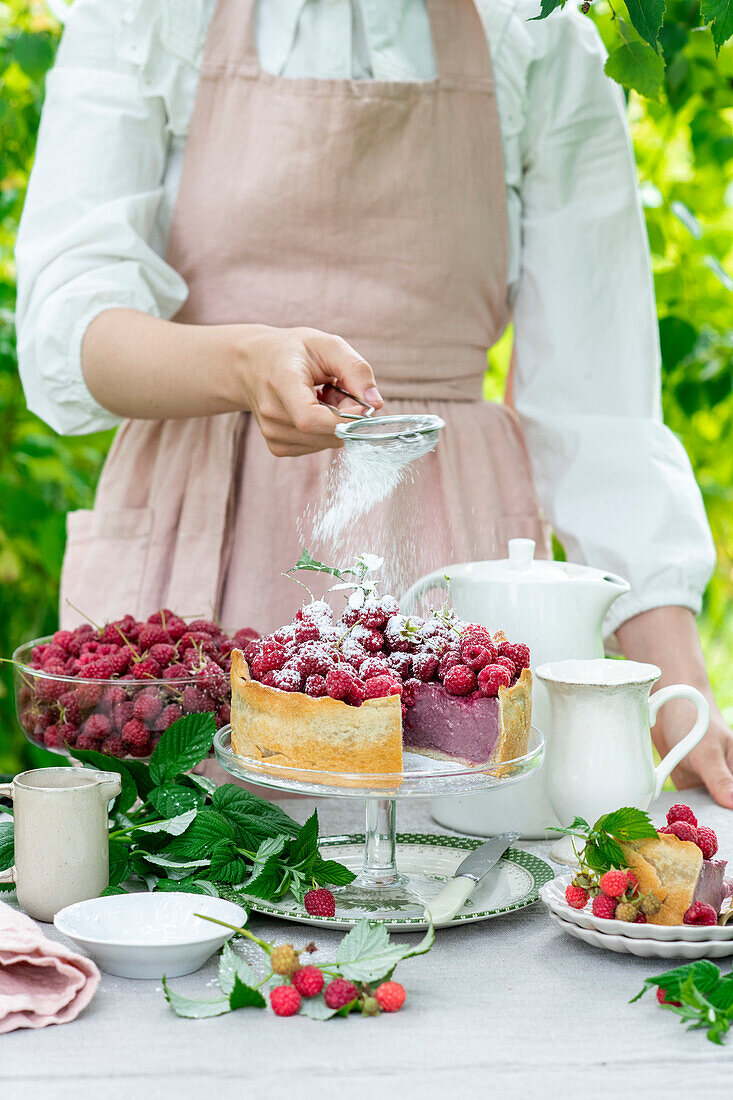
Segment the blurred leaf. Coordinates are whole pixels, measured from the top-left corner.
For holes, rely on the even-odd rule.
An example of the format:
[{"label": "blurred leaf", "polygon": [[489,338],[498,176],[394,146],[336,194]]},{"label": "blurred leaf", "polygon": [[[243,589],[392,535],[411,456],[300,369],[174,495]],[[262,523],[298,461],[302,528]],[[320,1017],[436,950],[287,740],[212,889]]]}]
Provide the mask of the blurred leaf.
[{"label": "blurred leaf", "polygon": [[652,47],[655,52],[659,53],[658,38],[664,15],[665,7],[665,0],[625,0],[627,10],[632,24],[640,37]]},{"label": "blurred leaf", "polygon": [[606,74],[626,87],[637,91],[648,98],[655,99],[659,98],[664,77],[664,59],[655,50],[639,37],[630,25],[619,19],[618,23],[622,44],[618,46],[610,53],[605,65]]}]

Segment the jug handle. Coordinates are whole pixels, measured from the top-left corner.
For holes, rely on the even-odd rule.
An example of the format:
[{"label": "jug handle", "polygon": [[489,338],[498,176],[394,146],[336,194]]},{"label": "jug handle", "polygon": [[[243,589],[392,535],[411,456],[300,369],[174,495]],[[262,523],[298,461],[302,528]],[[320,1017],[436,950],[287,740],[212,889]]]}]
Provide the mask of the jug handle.
[{"label": "jug handle", "polygon": [[[15,867],[12,866],[4,870],[0,871],[0,883],[13,883],[16,881],[15,876]],[[5,784],[0,784],[0,795],[8,798],[13,799],[14,787],[13,782]]]},{"label": "jug handle", "polygon": [[419,579],[400,599],[400,610],[403,615],[409,615],[412,608],[420,597],[432,589],[439,588],[447,591],[449,584],[449,580],[444,571],[437,570]]},{"label": "jug handle", "polygon": [[681,761],[700,741],[707,731],[710,721],[710,707],[704,696],[694,687],[680,684],[667,686],[654,693],[649,700],[649,714],[650,726],[654,726],[658,710],[667,702],[676,698],[687,699],[695,705],[697,712],[696,720],[692,728],[684,738],[667,753],[655,770],[655,785],[653,800],[660,795],[664,783],[672,771]]}]

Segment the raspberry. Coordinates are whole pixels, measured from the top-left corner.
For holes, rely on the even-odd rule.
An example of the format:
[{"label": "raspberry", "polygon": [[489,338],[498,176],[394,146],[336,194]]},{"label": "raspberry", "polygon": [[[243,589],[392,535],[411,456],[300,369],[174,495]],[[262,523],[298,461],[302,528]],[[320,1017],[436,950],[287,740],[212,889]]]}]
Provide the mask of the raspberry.
[{"label": "raspberry", "polygon": [[282,691],[291,692],[300,692],[303,684],[303,678],[300,673],[294,668],[290,668],[286,667],[272,672],[272,686]]},{"label": "raspberry", "polygon": [[222,633],[220,626],[216,623],[210,620],[199,619],[192,622],[188,625],[188,630],[193,633],[205,633],[214,638],[218,638]]},{"label": "raspberry", "polygon": [[352,636],[365,650],[366,652],[371,654],[379,652],[383,648],[384,642],[384,638],[378,629],[372,629],[359,625],[354,630]]},{"label": "raspberry", "polygon": [[82,732],[84,736],[96,742],[101,742],[111,733],[111,724],[109,718],[102,714],[92,714],[84,723]]},{"label": "raspberry", "polygon": [[507,657],[514,663],[517,673],[530,666],[530,651],[528,646],[523,643],[517,643],[513,644],[505,642],[501,648],[501,656]]},{"label": "raspberry", "polygon": [[79,650],[78,641],[71,631],[59,630],[54,633],[52,641],[54,645],[59,647],[65,653],[75,655]]},{"label": "raspberry", "polygon": [[507,669],[513,679],[517,673],[517,669],[512,660],[504,655],[496,658],[495,664],[496,664]]},{"label": "raspberry", "polygon": [[63,710],[65,720],[77,725],[81,724],[81,708],[76,695],[73,691],[69,691],[60,696],[58,701],[60,706]]},{"label": "raspberry", "polygon": [[396,673],[399,678],[403,680],[409,677],[412,663],[410,655],[403,653],[391,653],[387,659],[387,665],[392,672]]},{"label": "raspberry", "polygon": [[305,619],[295,625],[293,632],[293,637],[297,644],[301,645],[310,641],[316,641],[320,639],[320,631],[318,626],[314,621]]},{"label": "raspberry", "polygon": [[313,698],[320,698],[328,695],[325,677],[318,674],[313,674],[307,678],[305,685],[305,694]]},{"label": "raspberry", "polygon": [[343,641],[341,648],[343,660],[350,664],[354,670],[358,671],[361,665],[368,656],[367,652],[361,644],[353,639],[348,638]]},{"label": "raspberry", "polygon": [[163,679],[171,681],[189,678],[190,671],[185,665],[178,663],[169,666],[163,673]]},{"label": "raspberry", "polygon": [[365,681],[373,677],[385,675],[390,673],[390,667],[385,659],[375,656],[370,656],[364,660],[359,669],[360,677]]},{"label": "raspberry", "polygon": [[698,821],[694,813],[690,807],[684,804],[676,804],[671,807],[667,813],[667,824],[671,825],[679,821],[684,821],[695,827],[698,825]]},{"label": "raspberry", "polygon": [[127,753],[121,737],[112,736],[105,739],[101,745],[100,750],[103,754],[118,758],[122,757]]},{"label": "raspberry", "polygon": [[172,616],[169,620],[166,615],[165,627],[172,642],[178,642],[187,631],[187,627],[184,621],[176,616]]},{"label": "raspberry", "polygon": [[111,678],[115,673],[115,669],[114,664],[108,656],[90,661],[84,665],[84,677],[88,679],[99,680],[106,680]]},{"label": "raspberry", "polygon": [[271,671],[281,669],[287,659],[287,651],[283,646],[272,640],[268,639],[263,642],[258,660],[263,672]]},{"label": "raspberry", "polygon": [[146,689],[137,695],[133,705],[133,717],[147,723],[153,723],[163,710],[163,702],[157,692]]},{"label": "raspberry", "polygon": [[661,903],[657,897],[651,891],[641,899],[640,906],[640,911],[647,916],[652,916],[659,912],[661,908]]},{"label": "raspberry", "polygon": [[681,1002],[667,999],[666,990],[659,986],[656,993],[657,999],[660,1005],[671,1005],[677,1007],[681,1007]]},{"label": "raspberry", "polygon": [[[151,624],[160,626],[164,626],[168,624],[169,620],[176,617],[174,612],[168,608],[162,608],[151,614],[147,619],[147,624]],[[141,628],[146,624],[140,623]]]},{"label": "raspberry", "polygon": [[587,890],[575,885],[570,884],[566,887],[565,896],[566,902],[572,907],[576,909],[583,909],[587,903],[589,895]]},{"label": "raspberry", "polygon": [[626,902],[620,902],[617,906],[615,914],[616,919],[628,922],[636,922],[637,910],[636,908],[632,903]]},{"label": "raspberry", "polygon": [[382,606],[382,602],[378,601],[367,601],[364,606],[360,609],[359,616],[359,620],[365,627],[378,630],[385,626],[390,616],[396,612]]},{"label": "raspberry", "polygon": [[125,724],[133,718],[133,702],[126,700],[123,702],[113,707],[110,717],[114,726],[117,730],[121,730]]},{"label": "raspberry", "polygon": [[390,617],[385,627],[384,634],[384,640],[392,652],[409,652],[412,648],[412,643],[410,635],[406,631],[408,620],[405,616],[397,614]]},{"label": "raspberry", "polygon": [[499,689],[502,687],[509,688],[511,681],[511,677],[509,672],[505,667],[495,664],[490,664],[479,672],[478,683],[479,689],[484,696],[491,697],[498,696]]},{"label": "raspberry", "polygon": [[129,646],[125,646],[117,649],[109,655],[109,659],[113,667],[115,675],[121,675],[128,670],[133,663],[138,654],[137,650]]},{"label": "raspberry", "polygon": [[318,995],[324,987],[324,976],[320,969],[312,965],[301,967],[293,976],[293,985],[301,996],[308,998]]},{"label": "raspberry", "polygon": [[217,708],[216,717],[216,721],[217,729],[229,724],[231,719],[231,709],[228,703],[223,703]]},{"label": "raspberry", "polygon": [[228,696],[229,682],[225,674],[216,662],[209,660],[205,666],[195,674],[196,685],[213,698],[221,700]]},{"label": "raspberry", "polygon": [[182,700],[182,704],[184,712],[189,713],[202,713],[213,712],[216,708],[214,701],[197,687],[189,685],[184,690]]},{"label": "raspberry", "polygon": [[474,641],[464,642],[461,648],[461,655],[466,665],[477,673],[487,665],[493,663],[494,657],[493,647],[490,649]]},{"label": "raspberry", "polygon": [[353,608],[346,608],[341,616],[341,622],[345,628],[352,628],[359,620],[359,611]]},{"label": "raspberry", "polygon": [[634,923],[643,924],[648,923],[648,919],[646,914],[640,909],[636,914],[634,919]]},{"label": "raspberry", "polygon": [[610,897],[619,898],[624,894],[628,886],[628,878],[626,872],[620,870],[612,869],[604,874],[600,880],[600,887],[601,891]]},{"label": "raspberry", "polygon": [[151,744],[150,733],[143,723],[138,719],[133,718],[125,724],[122,730],[122,738],[125,744],[133,756],[146,756],[150,752]]},{"label": "raspberry", "polygon": [[269,996],[270,1001],[273,1012],[279,1016],[292,1016],[298,1013],[301,1006],[301,997],[297,989],[290,985],[281,985],[271,990]]},{"label": "raspberry", "polygon": [[361,1007],[362,1015],[367,1016],[376,1016],[380,1014],[379,1004],[375,996],[363,996],[361,1002]]},{"label": "raspberry", "polygon": [[138,642],[139,648],[143,651],[148,649],[156,645],[170,645],[170,637],[167,631],[161,625],[147,624],[139,631]]},{"label": "raspberry", "polygon": [[462,696],[468,695],[476,689],[477,685],[476,675],[467,665],[459,664],[451,668],[446,674],[443,683],[446,691],[453,695]]},{"label": "raspberry", "polygon": [[697,829],[691,824],[686,821],[679,820],[666,827],[664,831],[673,835],[683,841],[690,841],[696,844],[698,843],[698,836]]},{"label": "raspberry", "polygon": [[357,998],[358,994],[357,988],[352,981],[342,978],[337,978],[330,982],[326,987],[324,993],[324,998],[326,1005],[330,1008],[338,1010],[349,1004]]},{"label": "raspberry", "polygon": [[717,925],[717,915],[715,910],[710,904],[699,902],[694,902],[685,913],[683,917],[683,923],[687,925],[704,926],[713,925]]},{"label": "raspberry", "polygon": [[312,642],[306,642],[292,660],[293,665],[303,676],[308,677],[315,674],[325,677],[330,669],[334,666],[334,661],[328,650],[323,645]]},{"label": "raspberry", "polygon": [[[86,710],[96,706],[100,702],[102,695],[112,689],[104,689],[98,684],[80,682],[75,689],[76,699],[80,708]],[[124,689],[117,689],[121,691]]]},{"label": "raspberry", "polygon": [[709,860],[718,852],[718,840],[714,831],[710,827],[700,826],[697,830],[698,837],[697,842],[702,852],[704,859]]},{"label": "raspberry", "polygon": [[635,873],[631,871],[627,871],[628,888],[632,894],[637,893],[639,884]]},{"label": "raspberry", "polygon": [[315,600],[308,604],[303,606],[300,611],[300,620],[317,620],[333,621],[333,612],[328,603],[322,600]]},{"label": "raspberry", "polygon": [[614,919],[617,905],[617,900],[600,892],[593,900],[592,905],[592,912],[594,916],[606,919]]},{"label": "raspberry", "polygon": [[363,681],[357,677],[353,686],[345,700],[350,706],[360,706],[363,702],[365,698],[365,685]]},{"label": "raspberry", "polygon": [[412,660],[412,670],[414,676],[423,682],[428,682],[432,680],[438,668],[439,663],[439,659],[437,655],[433,653],[424,651],[415,655]]},{"label": "raspberry", "polygon": [[478,624],[469,624],[461,631],[461,648],[470,643],[474,643],[489,648],[494,648],[492,638],[490,632],[484,627]]},{"label": "raspberry", "polygon": [[343,700],[347,698],[354,689],[358,679],[353,671],[347,672],[344,668],[330,669],[326,677],[326,683],[328,695],[335,699]]},{"label": "raspberry", "polygon": [[82,733],[76,738],[75,747],[83,751],[90,751],[88,750],[98,751],[99,743],[97,739]]},{"label": "raspberry", "polygon": [[63,749],[65,745],[59,726],[54,724],[46,728],[45,733],[42,732],[41,739],[47,748],[52,749]]},{"label": "raspberry", "polygon": [[304,897],[304,905],[306,912],[311,915],[331,917],[335,915],[335,898],[332,892],[324,887],[320,887],[307,891]]},{"label": "raspberry", "polygon": [[259,638],[259,634],[254,630],[250,628],[243,628],[234,633],[233,640],[237,648],[246,649],[247,645],[254,640]]},{"label": "raspberry", "polygon": [[136,679],[144,680],[147,679],[158,679],[162,672],[160,665],[150,657],[148,657],[136,663],[132,670]]},{"label": "raspberry", "polygon": [[364,698],[375,698],[388,697],[394,695],[402,695],[403,690],[402,685],[395,681],[391,675],[382,675],[373,677],[366,681],[364,689]]},{"label": "raspberry", "polygon": [[165,643],[159,643],[150,647],[149,656],[156,661],[163,668],[167,667],[175,660],[176,654],[175,646]]},{"label": "raspberry", "polygon": [[399,1011],[404,1003],[406,997],[406,993],[402,985],[393,981],[388,981],[380,984],[375,992],[375,997],[381,1009],[386,1012],[394,1012]]},{"label": "raspberry", "polygon": [[295,951],[292,944],[283,944],[285,945],[276,946],[271,953],[270,960],[271,967],[274,973],[283,976],[292,977],[300,967],[298,955]]}]

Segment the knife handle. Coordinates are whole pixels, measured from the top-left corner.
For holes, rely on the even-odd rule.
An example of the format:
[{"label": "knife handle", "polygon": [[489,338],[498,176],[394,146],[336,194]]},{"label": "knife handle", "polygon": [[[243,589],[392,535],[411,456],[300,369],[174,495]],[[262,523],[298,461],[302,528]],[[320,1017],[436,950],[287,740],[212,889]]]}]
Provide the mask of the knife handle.
[{"label": "knife handle", "polygon": [[430,912],[434,925],[448,924],[456,915],[475,888],[475,883],[471,878],[459,875],[451,879],[436,897],[425,908]]}]

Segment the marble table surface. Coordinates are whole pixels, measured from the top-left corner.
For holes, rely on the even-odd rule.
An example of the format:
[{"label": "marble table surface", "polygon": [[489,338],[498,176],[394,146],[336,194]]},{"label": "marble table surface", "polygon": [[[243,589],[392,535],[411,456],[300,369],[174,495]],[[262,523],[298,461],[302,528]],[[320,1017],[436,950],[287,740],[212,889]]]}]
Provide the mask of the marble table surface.
[{"label": "marble table surface", "polygon": [[[303,1017],[278,1020],[269,1012],[243,1011],[206,1020],[179,1019],[168,1007],[158,981],[132,981],[105,975],[93,1002],[75,1022],[38,1031],[18,1031],[4,1037],[0,1046],[0,1074],[7,1094],[23,1100],[81,1098],[241,1097],[245,1100],[290,1098],[421,1097],[579,1098],[630,1095],[647,1098],[730,1097],[733,1093],[733,1038],[722,1048],[708,1042],[703,1032],[687,1033],[676,1017],[660,1009],[652,995],[630,1006],[645,977],[675,965],[666,961],[611,954],[564,935],[540,904],[485,922],[441,930],[430,954],[401,963],[398,976],[408,989],[408,1001],[400,1014],[319,1023]],[[363,830],[361,803],[350,800],[318,801],[323,835]],[[683,794],[701,819],[718,831],[722,853],[733,853],[733,813],[720,808],[701,790]],[[398,806],[398,830],[446,832],[430,820],[428,803],[412,802]],[[252,915],[251,928],[265,937],[306,942],[312,930]],[[211,996],[217,965],[213,959],[200,972],[175,980],[176,989],[191,996]],[[287,802],[287,811],[302,820],[312,811],[313,800],[300,799]],[[331,950],[342,933],[313,929],[318,945]],[[521,842],[517,845],[548,859],[549,842]],[[652,811],[657,820],[679,795],[664,793]],[[252,945],[237,941],[237,950],[246,956]],[[63,939],[51,926],[48,935]]]}]

